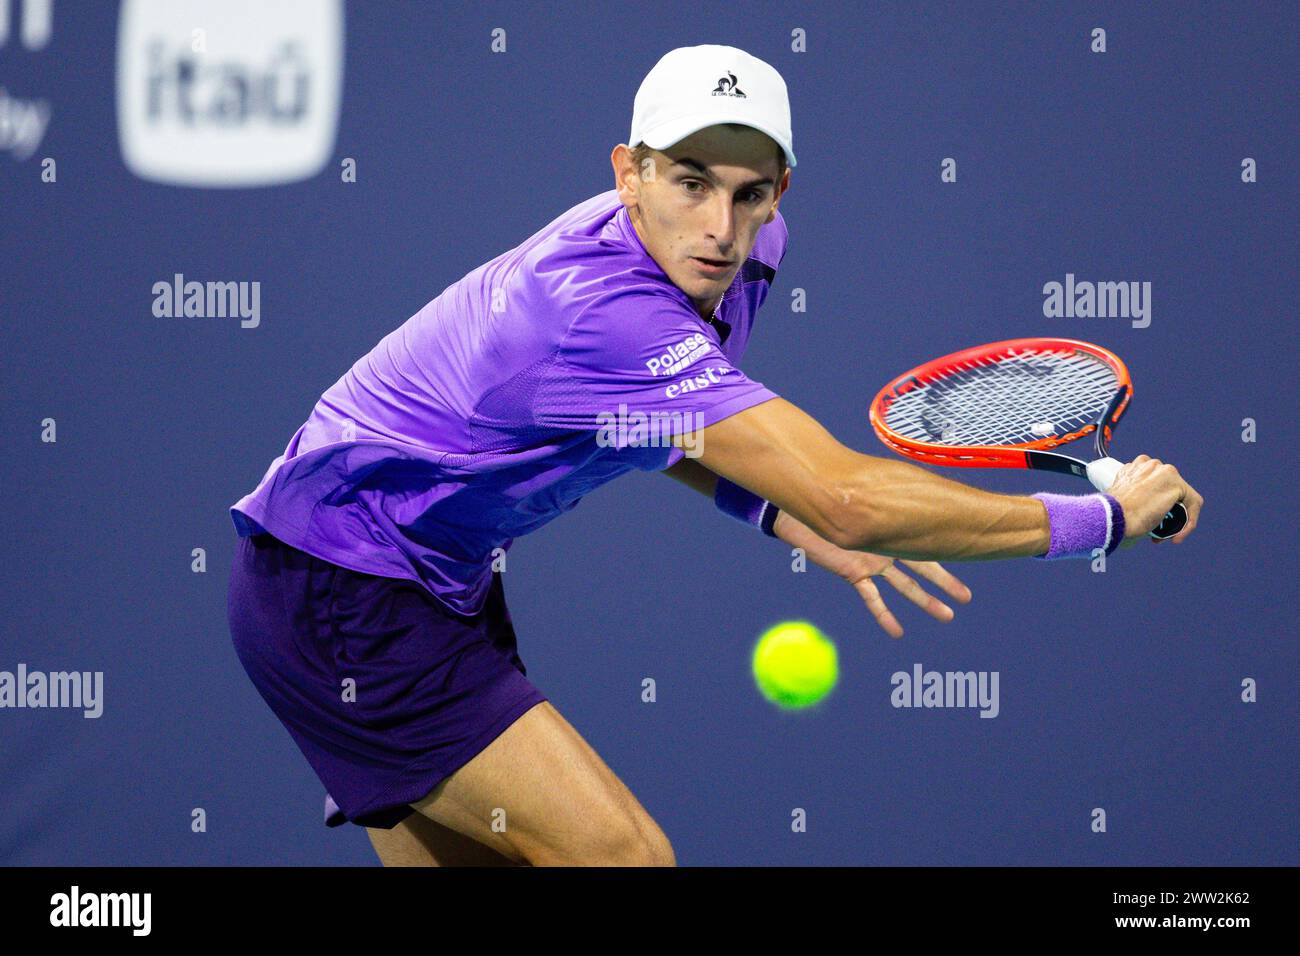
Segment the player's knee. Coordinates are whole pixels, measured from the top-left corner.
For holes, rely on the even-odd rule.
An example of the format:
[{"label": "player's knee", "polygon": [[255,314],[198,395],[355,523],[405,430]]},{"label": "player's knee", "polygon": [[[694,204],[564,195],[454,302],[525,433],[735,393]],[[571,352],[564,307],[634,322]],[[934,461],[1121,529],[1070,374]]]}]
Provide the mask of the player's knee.
[{"label": "player's knee", "polygon": [[536,853],[530,861],[533,865],[554,866],[617,866],[621,867],[676,866],[676,860],[672,847],[665,834],[652,820],[639,821],[628,819],[617,824],[604,826],[580,847],[573,847]]},{"label": "player's knee", "polygon": [[655,867],[671,867],[676,866],[675,854],[668,838],[658,827],[652,824],[652,832],[642,833],[639,840],[632,849],[631,855],[632,861],[624,865]]},{"label": "player's knee", "polygon": [[674,850],[669,840],[664,835],[662,844],[655,858],[654,866],[672,867],[676,867],[677,863]]},{"label": "player's knee", "polygon": [[629,830],[609,840],[603,841],[603,846],[597,851],[594,865],[645,867],[675,866],[675,855],[667,838],[656,825],[647,830]]}]

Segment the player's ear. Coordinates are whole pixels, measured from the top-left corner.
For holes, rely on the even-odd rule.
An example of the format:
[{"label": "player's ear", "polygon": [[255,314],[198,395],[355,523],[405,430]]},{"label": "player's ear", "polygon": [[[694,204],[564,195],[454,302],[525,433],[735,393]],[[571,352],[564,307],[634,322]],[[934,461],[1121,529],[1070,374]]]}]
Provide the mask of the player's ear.
[{"label": "player's ear", "polygon": [[[639,175],[632,150],[625,144],[619,144],[614,147],[610,157],[615,176],[615,187],[624,205],[635,204],[639,196],[640,185],[644,178]],[[653,165],[653,157],[647,157],[646,162]]]},{"label": "player's ear", "polygon": [[610,157],[615,179],[615,187],[621,200],[626,204],[630,198],[635,199],[636,185],[629,182],[633,162],[630,149],[624,144],[618,144],[613,149]]},{"label": "player's ear", "polygon": [[774,221],[780,200],[784,193],[789,188],[790,178],[790,169],[787,167],[781,180],[771,208],[764,224],[770,223]]},{"label": "player's ear", "polygon": [[626,145],[619,143],[613,149],[610,156],[611,165],[614,173],[616,188],[620,188],[625,177],[626,168],[630,161],[630,151]]}]

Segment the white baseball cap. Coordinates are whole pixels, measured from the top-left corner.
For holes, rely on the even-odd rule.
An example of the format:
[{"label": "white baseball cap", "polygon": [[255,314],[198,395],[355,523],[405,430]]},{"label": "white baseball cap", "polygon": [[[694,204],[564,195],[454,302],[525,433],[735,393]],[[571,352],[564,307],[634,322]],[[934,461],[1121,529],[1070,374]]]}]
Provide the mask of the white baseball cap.
[{"label": "white baseball cap", "polygon": [[786,84],[778,72],[767,63],[739,49],[718,44],[676,48],[663,56],[645,77],[636,93],[628,147],[642,143],[661,151],[707,126],[730,123],[747,125],[768,135],[782,147],[789,168],[797,164],[792,148],[791,116]]}]

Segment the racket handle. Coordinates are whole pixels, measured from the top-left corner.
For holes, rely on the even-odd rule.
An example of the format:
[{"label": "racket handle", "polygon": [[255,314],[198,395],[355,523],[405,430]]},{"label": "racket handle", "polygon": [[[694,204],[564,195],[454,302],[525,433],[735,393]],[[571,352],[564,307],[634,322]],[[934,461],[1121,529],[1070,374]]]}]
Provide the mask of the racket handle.
[{"label": "racket handle", "polygon": [[[1086,468],[1087,477],[1100,492],[1108,491],[1124,463],[1109,457],[1105,457],[1089,463]],[[1173,536],[1183,529],[1187,520],[1187,512],[1182,502],[1177,502],[1156,528],[1148,533],[1153,540],[1163,540]]]}]

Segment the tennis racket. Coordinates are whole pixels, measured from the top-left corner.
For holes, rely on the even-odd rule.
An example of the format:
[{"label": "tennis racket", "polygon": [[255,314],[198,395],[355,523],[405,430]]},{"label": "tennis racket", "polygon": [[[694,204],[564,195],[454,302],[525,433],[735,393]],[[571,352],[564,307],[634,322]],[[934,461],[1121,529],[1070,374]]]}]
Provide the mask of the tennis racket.
[{"label": "tennis racket", "polygon": [[[1085,477],[1100,491],[1108,491],[1123,463],[1107,455],[1107,445],[1132,396],[1132,384],[1125,364],[1109,350],[1087,342],[1057,338],[1020,338],[974,347],[930,361],[894,379],[877,394],[870,407],[870,420],[879,439],[896,452],[911,459],[942,466],[1040,469]],[[1150,536],[1160,541],[1178,533],[1187,522],[1186,508],[1179,501]],[[1094,455],[1087,461],[1050,450],[1092,434]]]}]

